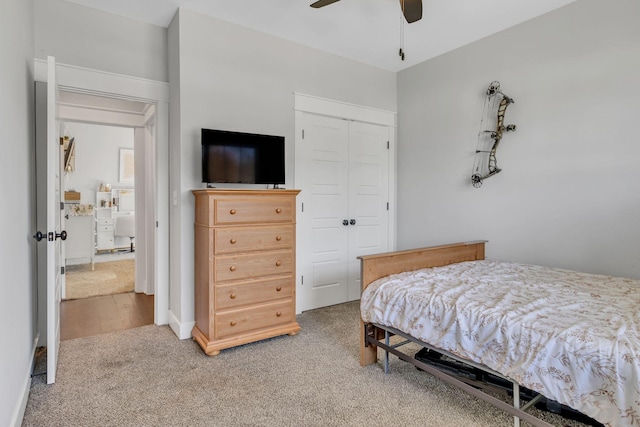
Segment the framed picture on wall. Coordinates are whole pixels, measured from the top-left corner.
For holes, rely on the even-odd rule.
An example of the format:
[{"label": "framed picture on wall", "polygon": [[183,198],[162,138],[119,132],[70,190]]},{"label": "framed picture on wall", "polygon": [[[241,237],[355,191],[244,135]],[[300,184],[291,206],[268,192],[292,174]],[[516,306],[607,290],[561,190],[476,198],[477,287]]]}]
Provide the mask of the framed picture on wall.
[{"label": "framed picture on wall", "polygon": [[121,148],[120,151],[119,176],[119,183],[134,183],[134,149]]}]

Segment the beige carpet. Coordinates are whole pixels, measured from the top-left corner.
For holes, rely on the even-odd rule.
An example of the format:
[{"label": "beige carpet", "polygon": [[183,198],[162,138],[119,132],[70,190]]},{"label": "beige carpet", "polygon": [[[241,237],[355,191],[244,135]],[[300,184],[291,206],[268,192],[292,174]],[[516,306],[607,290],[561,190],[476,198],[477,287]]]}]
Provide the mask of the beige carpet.
[{"label": "beige carpet", "polygon": [[95,265],[95,270],[91,270],[91,264],[73,265],[67,266],[65,277],[66,277],[66,291],[65,300],[93,297],[94,296],[109,295],[134,291],[135,281],[135,272],[134,259],[97,263]]},{"label": "beige carpet", "polygon": [[[222,351],[218,357],[208,357],[192,339],[179,341],[169,327],[151,325],[119,332],[61,342],[56,384],[46,386],[46,375],[34,376],[22,427],[112,426],[223,427],[276,426],[291,427],[361,426],[374,427],[513,427],[512,417],[454,388],[394,357],[391,361],[391,374],[385,375],[380,365],[361,367],[358,360],[358,303],[354,302],[307,312],[296,316],[303,330],[297,335],[279,337]],[[543,417],[554,426],[585,426],[546,412]],[[36,374],[44,370],[37,367]]]}]

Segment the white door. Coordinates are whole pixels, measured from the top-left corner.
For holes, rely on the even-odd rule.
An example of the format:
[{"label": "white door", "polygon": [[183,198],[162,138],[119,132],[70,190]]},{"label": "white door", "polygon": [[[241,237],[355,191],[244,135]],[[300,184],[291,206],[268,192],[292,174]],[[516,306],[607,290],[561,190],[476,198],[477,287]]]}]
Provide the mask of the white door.
[{"label": "white door", "polygon": [[304,114],[304,136],[301,144],[296,145],[296,187],[302,190],[301,195],[304,210],[297,218],[298,226],[297,231],[299,246],[302,250],[299,269],[302,279],[298,294],[298,306],[301,311],[346,302],[348,293],[347,272],[348,235],[347,231],[349,214],[348,181],[348,121],[340,119]]},{"label": "white door", "polygon": [[353,121],[349,123],[349,219],[348,290],[347,301],[359,300],[361,292],[359,256],[389,251],[389,151],[388,147],[390,127]]},{"label": "white door", "polygon": [[296,145],[296,187],[302,191],[299,197],[303,210],[298,217],[298,268],[301,278],[297,292],[298,309],[302,311],[340,303],[360,298],[360,273],[359,262],[356,257],[360,255],[387,251],[389,230],[388,201],[388,127],[305,113],[302,117],[303,136]]},{"label": "white door", "polygon": [[55,69],[55,58],[48,56],[47,114],[47,229],[48,233],[47,246],[47,378],[47,384],[55,383],[55,379],[60,340],[60,304],[62,295],[63,281],[61,274],[61,242],[66,236],[61,229],[61,219],[60,166],[57,118],[57,96],[58,92]]},{"label": "white door", "polygon": [[38,221],[39,230],[35,237],[39,239],[38,248],[38,276],[46,279],[46,335],[47,357],[47,384],[55,383],[56,370],[60,340],[60,304],[63,286],[63,277],[61,273],[61,255],[62,247],[61,242],[67,235],[62,229],[60,182],[61,177],[60,150],[57,126],[57,89],[55,71],[55,61],[54,57],[48,57],[48,67],[46,95],[46,110],[41,118],[36,110],[36,123],[40,120],[46,121],[46,126],[36,130],[36,140],[37,202],[38,217],[43,219]]}]

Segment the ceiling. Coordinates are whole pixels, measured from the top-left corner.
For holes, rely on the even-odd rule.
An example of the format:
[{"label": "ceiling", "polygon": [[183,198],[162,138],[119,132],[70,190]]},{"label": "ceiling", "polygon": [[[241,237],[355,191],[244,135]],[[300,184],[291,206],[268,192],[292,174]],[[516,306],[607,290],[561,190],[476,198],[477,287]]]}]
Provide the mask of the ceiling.
[{"label": "ceiling", "polygon": [[[423,0],[423,19],[409,25],[402,18],[399,0],[343,0],[320,9],[314,9],[308,6],[315,0],[66,0],[71,2],[164,27],[168,26],[176,11],[180,7],[335,54],[390,71],[398,71],[462,46],[568,4],[577,0]],[[398,54],[402,31],[404,36],[405,61],[401,60]]]}]

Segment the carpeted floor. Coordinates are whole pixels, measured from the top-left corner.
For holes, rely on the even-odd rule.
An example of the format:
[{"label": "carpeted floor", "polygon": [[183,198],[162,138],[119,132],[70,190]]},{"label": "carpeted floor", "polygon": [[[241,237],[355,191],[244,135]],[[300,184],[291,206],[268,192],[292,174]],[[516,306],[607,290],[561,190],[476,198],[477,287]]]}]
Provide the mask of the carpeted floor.
[{"label": "carpeted floor", "polygon": [[[439,381],[392,356],[391,374],[385,375],[380,365],[360,367],[358,356],[358,303],[354,302],[302,313],[297,317],[303,331],[293,337],[285,336],[222,351],[218,357],[207,357],[194,341],[177,339],[168,327],[151,326],[62,342],[56,383],[47,387],[45,375],[34,377],[23,426],[317,426],[395,426],[438,427],[461,426],[486,427],[513,426],[512,417]],[[556,426],[584,426],[549,413],[543,417]]]},{"label": "carpeted floor", "polygon": [[65,277],[66,287],[65,299],[75,299],[129,292],[134,291],[135,281],[135,259],[126,259],[115,261],[95,263],[95,269],[91,270],[91,264],[71,265],[67,265]]}]

